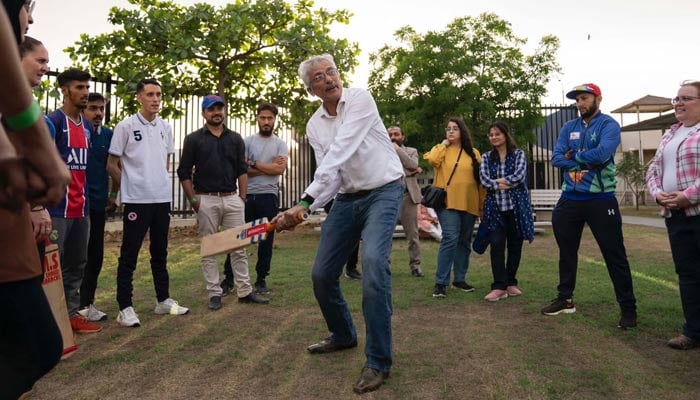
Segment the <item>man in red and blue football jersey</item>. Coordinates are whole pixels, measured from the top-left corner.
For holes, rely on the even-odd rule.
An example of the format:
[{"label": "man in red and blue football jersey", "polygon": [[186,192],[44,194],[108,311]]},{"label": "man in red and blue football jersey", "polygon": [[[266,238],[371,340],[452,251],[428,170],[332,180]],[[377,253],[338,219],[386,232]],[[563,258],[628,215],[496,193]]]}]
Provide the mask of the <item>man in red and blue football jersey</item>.
[{"label": "man in red and blue football jersey", "polygon": [[92,333],[101,331],[100,325],[88,321],[79,313],[80,297],[79,292],[87,261],[87,246],[90,228],[86,173],[92,126],[80,113],[86,107],[88,98],[90,73],[76,69],[68,69],[58,75],[57,79],[63,95],[63,106],[48,116],[56,128],[55,143],[62,158],[68,167],[71,177],[64,199],[55,207],[49,208],[55,233],[53,239],[59,248],[60,257],[67,308],[73,331],[79,333]]}]

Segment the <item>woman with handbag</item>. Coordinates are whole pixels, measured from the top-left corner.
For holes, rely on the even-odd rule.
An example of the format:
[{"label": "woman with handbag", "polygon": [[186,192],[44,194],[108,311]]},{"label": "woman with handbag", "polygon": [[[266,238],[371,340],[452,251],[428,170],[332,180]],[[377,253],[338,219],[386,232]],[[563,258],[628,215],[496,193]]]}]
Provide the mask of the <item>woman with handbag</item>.
[{"label": "woman with handbag", "polygon": [[443,142],[434,146],[424,157],[435,169],[434,186],[446,190],[446,199],[444,207],[436,209],[442,230],[442,239],[438,253],[436,280],[433,296],[439,298],[446,296],[446,289],[450,282],[451,271],[454,267],[453,286],[466,292],[471,292],[475,288],[466,283],[466,275],[469,265],[470,241],[475,221],[481,214],[485,192],[479,183],[479,166],[480,152],[474,148],[469,130],[462,119],[451,117],[445,129],[446,138]]},{"label": "woman with handbag", "polygon": [[[480,167],[481,183],[487,190],[480,230],[485,226],[491,248],[490,257],[494,280],[490,292],[483,299],[493,302],[512,296],[519,296],[523,294],[517,285],[516,274],[520,263],[523,240],[533,241],[534,235],[534,226],[527,185],[527,165],[524,152],[518,148],[507,124],[503,122],[496,122],[490,125],[488,136],[493,149],[483,155]],[[505,257],[506,248],[508,252],[507,262]]]}]

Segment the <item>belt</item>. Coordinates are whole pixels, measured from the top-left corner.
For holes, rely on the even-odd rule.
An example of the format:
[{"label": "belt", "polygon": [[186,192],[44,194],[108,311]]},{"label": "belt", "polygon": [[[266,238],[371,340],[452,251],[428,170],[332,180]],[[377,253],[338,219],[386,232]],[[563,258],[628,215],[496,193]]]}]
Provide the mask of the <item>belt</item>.
[{"label": "belt", "polygon": [[202,192],[196,191],[195,194],[200,195],[207,195],[211,196],[224,197],[231,196],[236,194],[236,192]]},{"label": "belt", "polygon": [[356,192],[348,193],[343,193],[342,196],[348,198],[356,198],[365,196],[369,194],[373,191],[382,187],[389,185],[403,182],[403,178],[399,178],[382,186],[369,190],[361,190]]}]

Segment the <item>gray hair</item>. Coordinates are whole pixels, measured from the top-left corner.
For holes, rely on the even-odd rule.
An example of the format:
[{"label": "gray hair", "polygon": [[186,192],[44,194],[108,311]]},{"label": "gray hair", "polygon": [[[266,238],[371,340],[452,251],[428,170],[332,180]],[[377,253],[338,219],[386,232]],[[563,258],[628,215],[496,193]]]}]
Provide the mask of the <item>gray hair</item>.
[{"label": "gray hair", "polygon": [[324,54],[312,57],[302,62],[298,70],[298,74],[301,80],[303,81],[306,88],[311,88],[311,79],[308,75],[310,69],[316,65],[324,61],[330,63],[332,67],[337,69],[337,67],[332,56],[326,53]]}]

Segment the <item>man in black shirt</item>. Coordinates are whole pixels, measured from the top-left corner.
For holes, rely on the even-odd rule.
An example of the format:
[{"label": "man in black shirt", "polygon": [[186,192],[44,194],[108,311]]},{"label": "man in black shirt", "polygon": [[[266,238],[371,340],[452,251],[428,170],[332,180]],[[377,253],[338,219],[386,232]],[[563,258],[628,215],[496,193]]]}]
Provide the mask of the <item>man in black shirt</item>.
[{"label": "man in black shirt", "polygon": [[[214,95],[207,95],[202,102],[202,115],[205,120],[205,127],[191,133],[185,138],[179,167],[177,172],[184,191],[197,216],[200,238],[217,232],[219,226],[228,229],[244,224],[245,199],[247,190],[247,168],[244,142],[239,134],[229,129],[224,125],[225,111],[225,102],[221,97]],[[269,300],[260,296],[254,292],[250,283],[247,258],[245,249],[240,249],[230,253],[239,303],[267,303]],[[222,291],[216,257],[202,257],[202,268],[209,296],[208,307],[212,310],[220,310]]]}]

